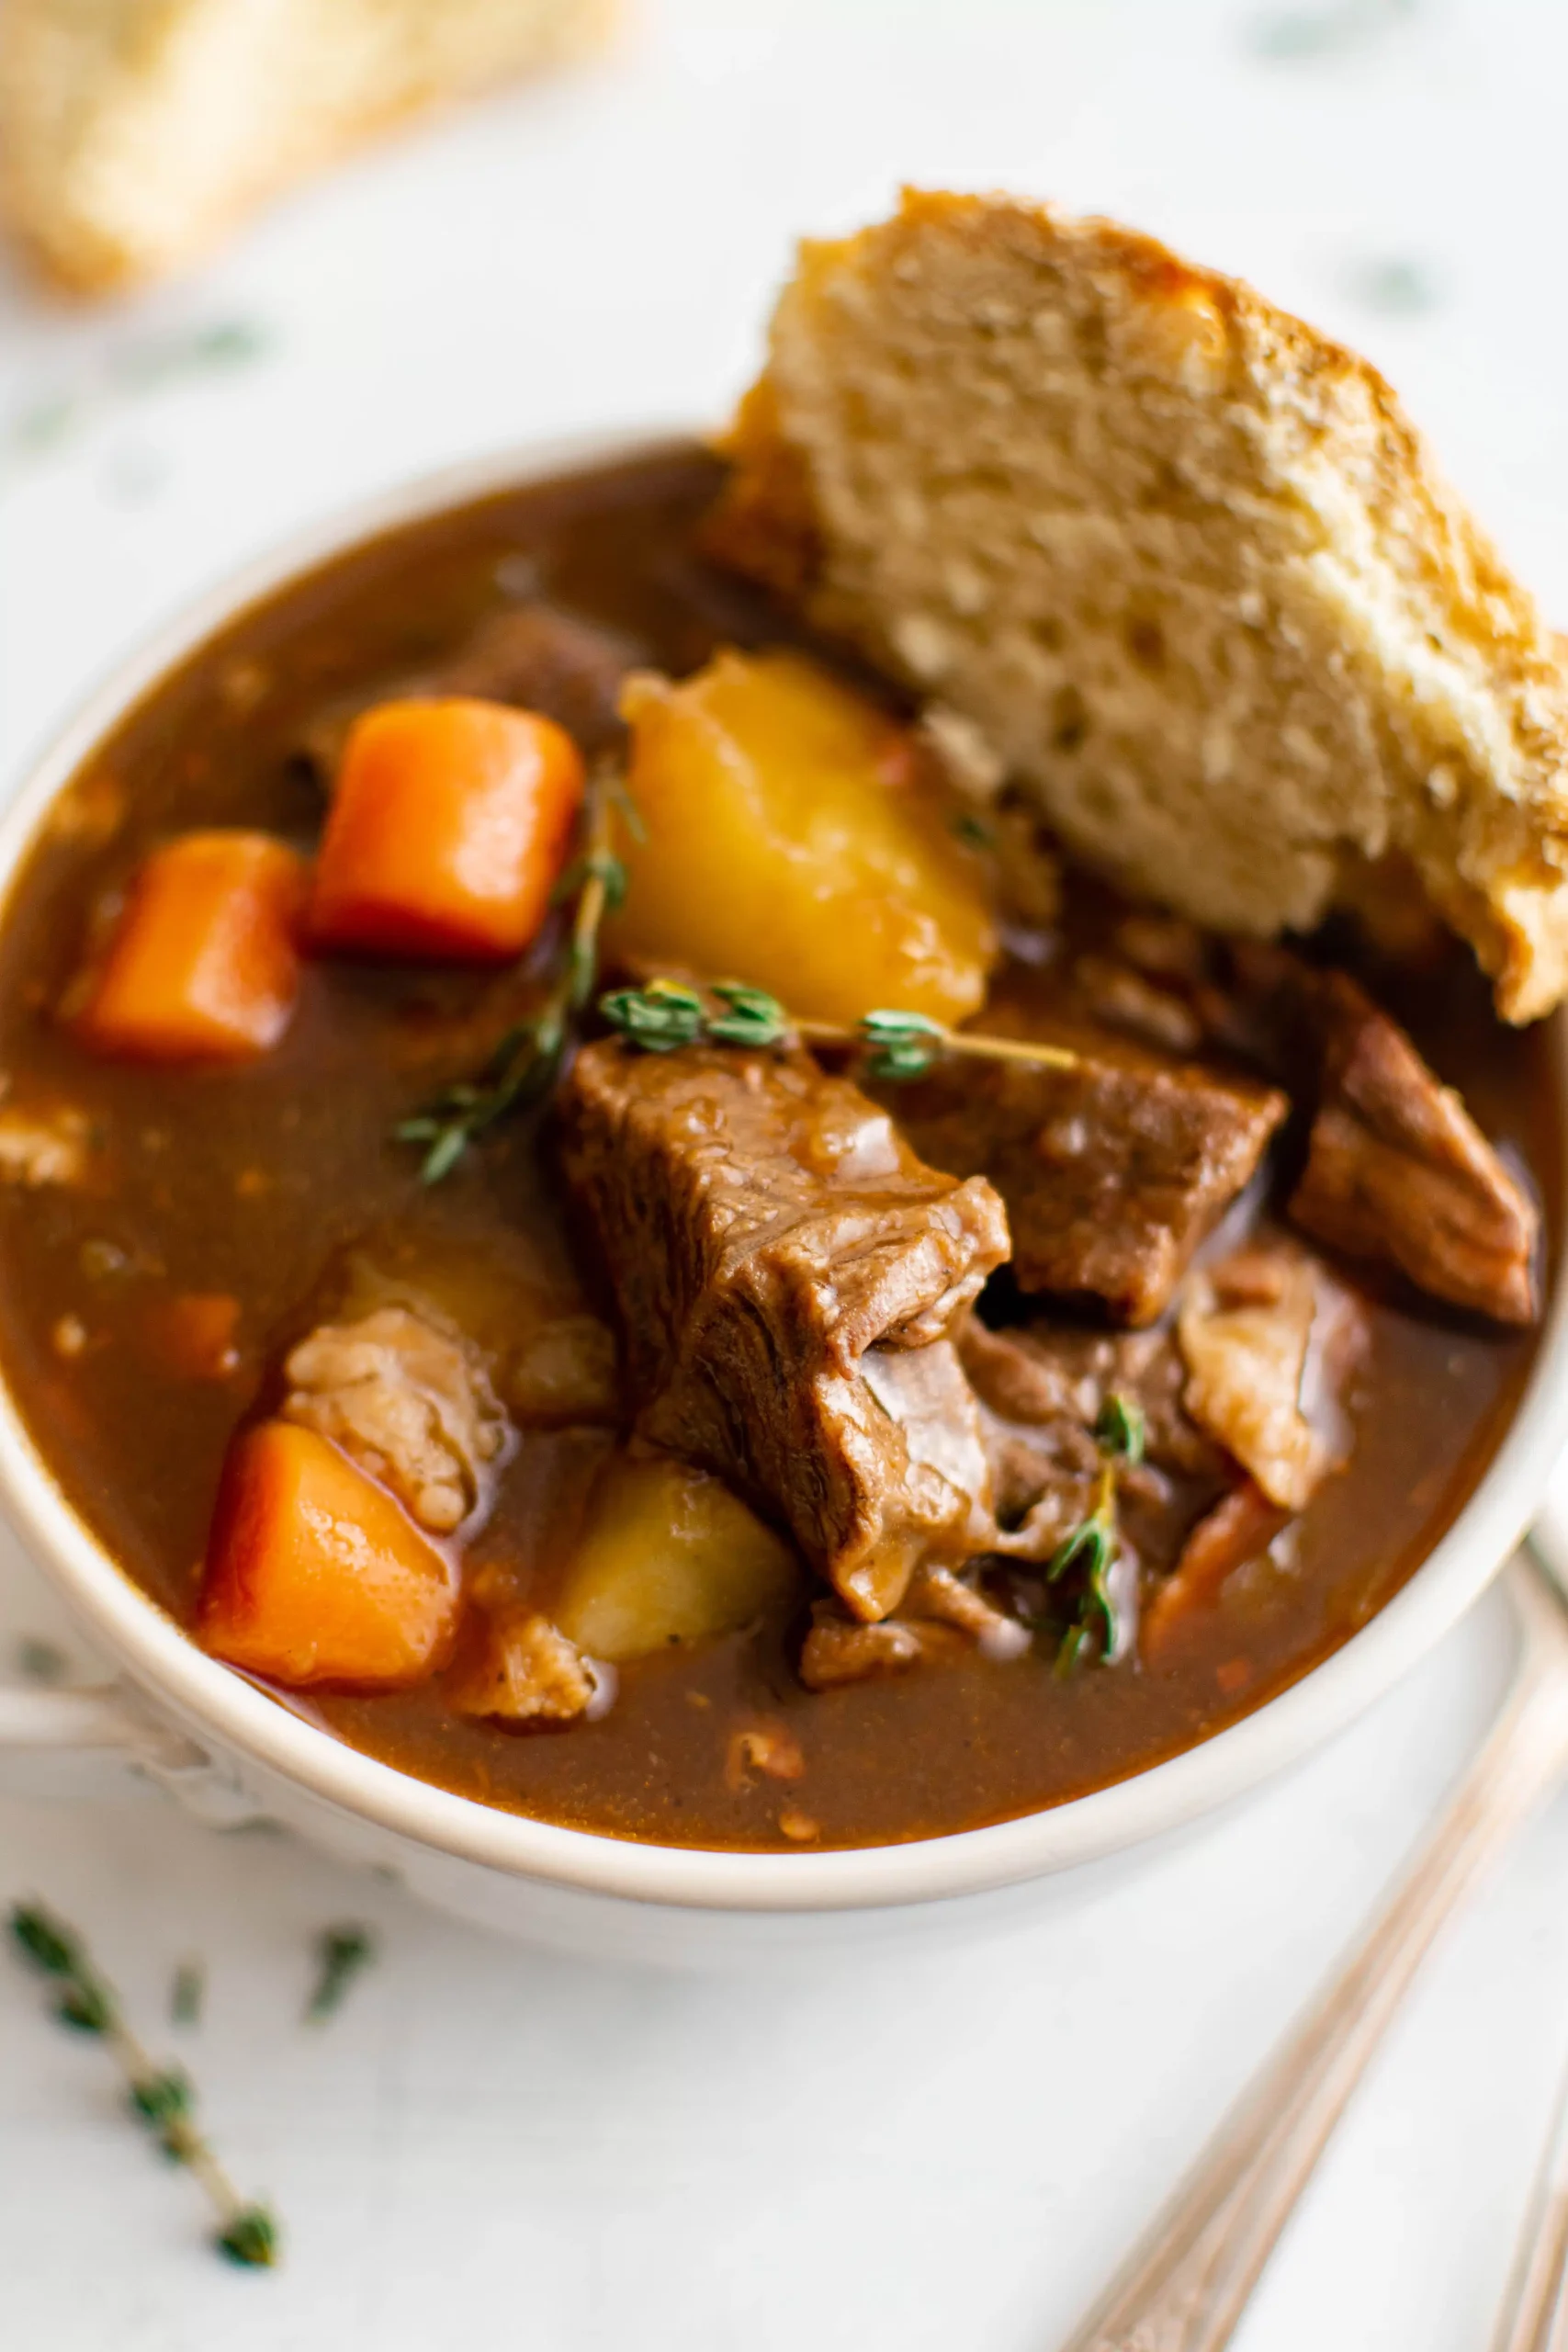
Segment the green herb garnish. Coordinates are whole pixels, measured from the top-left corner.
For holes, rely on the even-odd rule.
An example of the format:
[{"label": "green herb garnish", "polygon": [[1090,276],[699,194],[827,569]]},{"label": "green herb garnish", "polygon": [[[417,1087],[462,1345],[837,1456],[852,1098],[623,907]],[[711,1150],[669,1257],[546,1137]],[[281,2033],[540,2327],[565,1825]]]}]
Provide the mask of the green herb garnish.
[{"label": "green herb garnish", "polygon": [[706,1012],[701,994],[682,983],[658,978],[644,988],[615,989],[599,997],[598,1009],[604,1021],[639,1049],[652,1053],[667,1053],[701,1041],[708,1035]]},{"label": "green herb garnish", "polygon": [[859,1048],[872,1080],[902,1081],[924,1075],[942,1054],[1019,1061],[1040,1067],[1076,1068],[1080,1057],[1066,1047],[953,1031],[919,1012],[887,1009],[871,1011],[854,1026],[791,1017],[776,997],[734,979],[712,983],[702,989],[667,978],[657,978],[643,986],[612,990],[600,998],[598,1010],[610,1027],[640,1050],[662,1054],[704,1042],[757,1048],[784,1045],[796,1038],[810,1044]]},{"label": "green herb garnish", "polygon": [[274,339],[259,321],[237,317],[210,322],[126,344],[110,358],[110,373],[116,381],[130,390],[143,391],[213,370],[248,365],[266,354]]},{"label": "green herb garnish", "polygon": [[192,2027],[199,2022],[205,1992],[205,1973],[198,1962],[186,1961],[175,1969],[170,1990],[170,2014],[172,2021],[180,2026]]},{"label": "green herb garnish", "polygon": [[53,2013],[72,2030],[100,2038],[126,2076],[129,2109],[165,2156],[194,2175],[219,2216],[213,2244],[229,2258],[246,2267],[271,2267],[278,2257],[276,2222],[263,2205],[243,2201],[196,2124],[194,2090],[182,2070],[156,2065],[125,2023],[114,1988],[96,1971],[80,1938],[39,1904],[15,1905],[8,1917],[12,1938],[20,1952],[59,1988]]},{"label": "green herb garnish", "polygon": [[308,2021],[320,2022],[337,2011],[354,1980],[376,1959],[375,1938],[367,1928],[352,1923],[327,1928],[318,1939],[317,1948],[320,1968],[318,1980],[305,2013]]},{"label": "green herb garnish", "polygon": [[991,828],[981,819],[968,811],[961,811],[951,817],[950,825],[953,834],[967,847],[983,852],[991,850],[995,845],[995,835]]},{"label": "green herb garnish", "polygon": [[17,1671],[28,1682],[49,1686],[58,1685],[65,1679],[69,1670],[69,1661],[64,1652],[53,1642],[39,1636],[23,1636],[18,1639],[16,1648]]},{"label": "green herb garnish", "polygon": [[557,884],[558,900],[575,899],[573,916],[555,973],[538,1009],[506,1030],[473,1079],[455,1083],[394,1129],[397,1141],[425,1146],[421,1173],[425,1184],[436,1184],[457,1166],[472,1143],[506,1117],[541,1099],[556,1080],[574,1023],[590,999],[597,974],[599,933],[604,912],[620,903],[626,889],[626,870],[609,844],[613,808],[625,799],[625,787],[611,771],[602,771],[591,781],[587,847]]},{"label": "green herb garnish", "polygon": [[1121,1551],[1118,1498],[1119,1473],[1143,1462],[1145,1441],[1145,1415],[1135,1401],[1115,1391],[1105,1397],[1093,1428],[1100,1456],[1091,1510],[1055,1549],[1045,1569],[1047,1582],[1055,1586],[1074,1576],[1079,1580],[1076,1607],[1057,1652],[1057,1672],[1070,1674],[1091,1642],[1098,1638],[1100,1662],[1112,1663],[1119,1648],[1120,1626],[1109,1578]]},{"label": "green herb garnish", "polygon": [[1099,1445],[1115,1462],[1134,1467],[1143,1462],[1145,1445],[1145,1417],[1140,1405],[1118,1392],[1108,1394],[1094,1424],[1094,1435]]},{"label": "green herb garnish", "polygon": [[867,1071],[874,1080],[898,1081],[925,1076],[949,1040],[949,1034],[936,1022],[917,1013],[885,1010],[869,1012],[859,1023],[859,1034],[867,1050]]}]

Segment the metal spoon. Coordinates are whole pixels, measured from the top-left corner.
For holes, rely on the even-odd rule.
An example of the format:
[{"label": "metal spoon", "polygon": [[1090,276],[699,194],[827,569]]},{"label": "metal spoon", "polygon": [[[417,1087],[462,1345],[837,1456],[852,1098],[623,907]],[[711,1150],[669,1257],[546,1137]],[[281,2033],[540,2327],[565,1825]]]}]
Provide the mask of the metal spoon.
[{"label": "metal spoon", "polygon": [[[1568,1772],[1568,1600],[1530,1553],[1521,1550],[1503,1574],[1519,1624],[1520,1645],[1512,1681],[1496,1722],[1383,1911],[1335,1979],[1258,2073],[1170,2200],[1062,2352],[1218,2352],[1229,2343],[1271,2252],[1334,2128],[1430,1945],[1540,1801]],[[1549,2194],[1555,2195],[1558,2265],[1552,2325],[1563,2323],[1562,2258],[1568,2248],[1568,2187],[1548,2167]],[[1568,2352],[1568,2337],[1539,2332],[1500,2337],[1494,2352]],[[1568,2163],[1562,2134],[1553,2143],[1560,2163]]]},{"label": "metal spoon", "polygon": [[1568,2352],[1568,2084],[1562,2090],[1493,2341],[1493,2352]]}]

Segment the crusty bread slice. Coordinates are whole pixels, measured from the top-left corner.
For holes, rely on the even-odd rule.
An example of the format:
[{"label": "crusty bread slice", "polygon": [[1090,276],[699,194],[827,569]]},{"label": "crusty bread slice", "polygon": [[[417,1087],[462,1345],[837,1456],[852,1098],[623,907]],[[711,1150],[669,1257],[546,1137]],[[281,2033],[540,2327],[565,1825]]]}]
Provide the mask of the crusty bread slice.
[{"label": "crusty bread slice", "polygon": [[580,51],[605,28],[615,0],[0,0],[0,159],[6,198],[15,225],[48,270],[64,283],[88,291],[141,279],[182,264],[254,205],[398,119]]},{"label": "crusty bread slice", "polygon": [[896,217],[842,243],[807,244],[773,319],[769,361],[732,432],[733,477],[714,526],[719,549],[976,731],[1080,854],[1145,893],[1214,927],[1257,934],[1312,928],[1367,860],[1402,852],[1440,912],[1473,946],[1510,1021],[1540,1016],[1568,990],[1568,682],[1538,611],[1435,470],[1424,446],[1376,371],[1236,282],[1186,265],[1148,237],[1007,198],[908,193]]}]

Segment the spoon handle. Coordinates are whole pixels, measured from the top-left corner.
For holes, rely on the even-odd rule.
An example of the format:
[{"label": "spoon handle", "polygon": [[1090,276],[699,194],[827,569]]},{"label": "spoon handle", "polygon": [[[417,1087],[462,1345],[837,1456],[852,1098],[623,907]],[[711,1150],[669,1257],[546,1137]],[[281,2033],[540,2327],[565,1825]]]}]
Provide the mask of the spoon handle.
[{"label": "spoon handle", "polygon": [[1568,2085],[1565,2081],[1558,2105],[1493,2341],[1493,2352],[1568,2352]]},{"label": "spoon handle", "polygon": [[[1514,1679],[1499,1717],[1389,1903],[1342,1969],[1262,2068],[1064,2352],[1222,2352],[1321,2153],[1428,1947],[1529,1815],[1568,1768],[1568,1615],[1535,1565],[1518,1555],[1504,1573],[1520,1623],[1521,1645]],[[1506,2352],[1568,2352],[1551,2336],[1506,2339]]]}]

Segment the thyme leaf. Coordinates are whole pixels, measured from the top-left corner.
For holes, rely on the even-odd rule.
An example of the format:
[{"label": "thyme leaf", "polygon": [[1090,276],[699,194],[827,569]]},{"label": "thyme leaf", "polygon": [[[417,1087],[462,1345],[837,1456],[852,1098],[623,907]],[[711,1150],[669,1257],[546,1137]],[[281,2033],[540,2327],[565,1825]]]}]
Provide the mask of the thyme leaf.
[{"label": "thyme leaf", "polygon": [[587,847],[557,882],[557,902],[574,902],[571,923],[544,1000],[536,1012],[509,1026],[475,1075],[455,1082],[393,1129],[396,1141],[425,1147],[420,1174],[427,1186],[440,1182],[457,1166],[472,1144],[504,1119],[544,1097],[558,1077],[574,1020],[590,1000],[597,975],[599,932],[605,912],[621,903],[626,886],[626,867],[609,845],[613,808],[620,805],[615,771],[601,768],[590,784]]},{"label": "thyme leaf", "polygon": [[177,2025],[191,2027],[199,2023],[205,1988],[205,1973],[199,1963],[195,1962],[184,1962],[176,1969],[170,1987],[170,2014],[172,2021]]},{"label": "thyme leaf", "polygon": [[318,1980],[305,2013],[308,2022],[320,2022],[337,2011],[353,1982],[377,1957],[375,1938],[367,1928],[353,1923],[330,1927],[318,1938],[317,1950],[320,1966]]},{"label": "thyme leaf", "polygon": [[[807,1043],[859,1048],[870,1078],[880,1080],[903,1080],[923,1076],[942,1054],[1019,1061],[1051,1068],[1075,1068],[1080,1057],[1067,1047],[950,1030],[918,1011],[874,1009],[853,1025],[792,1018],[777,998],[735,979],[719,981],[702,989],[661,976],[641,986],[608,991],[599,999],[599,1012],[611,1028],[639,1050],[661,1053],[705,1042],[758,1048],[786,1045],[797,1037]],[[709,1001],[716,999],[722,1010],[715,1012]]]},{"label": "thyme leaf", "polygon": [[54,1643],[39,1636],[23,1636],[17,1642],[16,1651],[17,1669],[25,1680],[40,1685],[58,1685],[65,1679],[69,1670],[69,1661],[64,1652]]},{"label": "thyme leaf", "polygon": [[867,1073],[874,1080],[901,1081],[925,1075],[940,1054],[950,1035],[939,1023],[919,1013],[878,1009],[864,1015],[859,1025],[860,1035],[867,1050]]},{"label": "thyme leaf", "polygon": [[1057,1546],[1045,1567],[1046,1581],[1054,1586],[1074,1577],[1077,1585],[1074,1607],[1057,1653],[1056,1669],[1063,1677],[1071,1673],[1090,1644],[1097,1641],[1100,1662],[1109,1665],[1118,1653],[1122,1629],[1109,1579],[1122,1549],[1118,1510],[1119,1473],[1142,1462],[1145,1444],[1145,1416],[1136,1400],[1113,1391],[1102,1402],[1092,1430],[1101,1457],[1091,1510]]},{"label": "thyme leaf", "polygon": [[1100,1448],[1116,1460],[1134,1467],[1144,1460],[1146,1431],[1145,1412],[1138,1403],[1116,1391],[1106,1396],[1094,1425],[1093,1434]]},{"label": "thyme leaf", "polygon": [[754,1048],[776,1046],[786,1042],[792,1033],[789,1019],[780,1002],[765,991],[735,981],[716,982],[712,991],[727,1010],[707,1022],[707,1035],[716,1042]]},{"label": "thyme leaf", "polygon": [[167,2158],[192,2173],[218,2216],[212,2243],[230,2259],[247,2267],[271,2267],[279,2256],[276,2222],[263,2204],[243,2201],[195,2121],[195,2089],[178,2067],[157,2065],[124,2021],[114,1988],[96,1970],[80,1936],[39,1903],[14,1905],[9,1916],[10,1937],[20,1953],[59,1988],[54,2013],[62,2023],[101,2039],[125,2075],[128,2109]]},{"label": "thyme leaf", "polygon": [[640,1050],[663,1054],[702,1041],[709,1033],[704,1000],[695,989],[671,979],[656,978],[642,989],[628,988],[602,994],[597,1009],[608,1024]]},{"label": "thyme leaf", "polygon": [[239,2267],[274,2267],[278,2258],[278,2234],[276,2221],[266,2207],[258,2204],[240,2209],[214,2241],[218,2250]]}]

